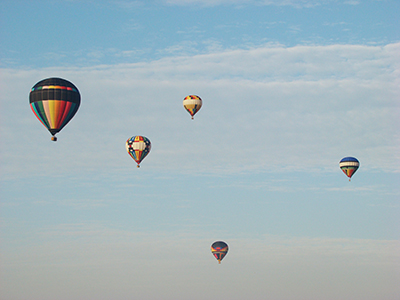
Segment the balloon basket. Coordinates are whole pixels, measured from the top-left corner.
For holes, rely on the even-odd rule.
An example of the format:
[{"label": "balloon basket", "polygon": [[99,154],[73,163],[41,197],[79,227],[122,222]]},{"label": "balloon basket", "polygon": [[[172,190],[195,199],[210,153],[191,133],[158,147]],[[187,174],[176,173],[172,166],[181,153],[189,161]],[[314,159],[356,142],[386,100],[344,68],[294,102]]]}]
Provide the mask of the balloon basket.
[{"label": "balloon basket", "polygon": [[57,142],[57,137],[53,136],[52,135],[51,140],[55,142],[56,140]]}]

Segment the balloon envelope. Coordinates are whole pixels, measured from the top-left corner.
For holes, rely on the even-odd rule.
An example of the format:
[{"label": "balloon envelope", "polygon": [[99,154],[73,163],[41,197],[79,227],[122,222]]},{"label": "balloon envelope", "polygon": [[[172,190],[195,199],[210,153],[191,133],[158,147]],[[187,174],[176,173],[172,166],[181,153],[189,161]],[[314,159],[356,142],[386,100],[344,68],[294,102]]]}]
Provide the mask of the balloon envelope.
[{"label": "balloon envelope", "polygon": [[151,149],[151,143],[149,139],[143,136],[133,136],[126,141],[126,149],[128,153],[136,162],[138,167],[143,159],[147,156]]},{"label": "balloon envelope", "polygon": [[340,169],[350,178],[353,176],[358,169],[360,164],[358,160],[356,158],[352,157],[346,157],[342,159],[339,164]]},{"label": "balloon envelope", "polygon": [[189,113],[192,117],[193,120],[195,114],[199,111],[202,105],[202,99],[198,96],[194,95],[190,95],[186,97],[185,97],[183,101],[183,105],[184,107]]},{"label": "balloon envelope", "polygon": [[215,241],[211,246],[211,251],[214,256],[218,261],[220,263],[221,261],[226,255],[228,251],[228,246],[225,242],[221,241]]},{"label": "balloon envelope", "polygon": [[29,98],[31,108],[33,112],[39,120],[49,131],[53,135],[52,140],[56,140],[55,134],[62,130],[75,115],[80,105],[80,94],[75,85],[65,79],[57,78],[48,78],[36,83],[31,90]]}]

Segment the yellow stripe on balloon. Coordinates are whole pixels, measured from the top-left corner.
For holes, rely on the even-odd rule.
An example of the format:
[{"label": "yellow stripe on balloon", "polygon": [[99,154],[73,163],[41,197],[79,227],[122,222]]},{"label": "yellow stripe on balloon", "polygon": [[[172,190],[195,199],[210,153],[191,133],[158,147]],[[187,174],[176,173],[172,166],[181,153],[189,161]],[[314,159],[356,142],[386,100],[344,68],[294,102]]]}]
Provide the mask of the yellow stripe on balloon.
[{"label": "yellow stripe on balloon", "polygon": [[50,116],[49,114],[50,122],[50,127],[51,129],[55,129],[56,127],[56,104],[56,100],[48,100],[49,104],[49,108]]},{"label": "yellow stripe on balloon", "polygon": [[140,160],[142,151],[140,150],[135,150],[135,152],[137,160]]},{"label": "yellow stripe on balloon", "polygon": [[50,127],[50,129],[54,128],[52,126],[51,119],[50,115],[51,117],[51,112],[49,106],[49,101],[42,101],[43,105],[43,107],[45,114],[46,117],[49,125]]}]

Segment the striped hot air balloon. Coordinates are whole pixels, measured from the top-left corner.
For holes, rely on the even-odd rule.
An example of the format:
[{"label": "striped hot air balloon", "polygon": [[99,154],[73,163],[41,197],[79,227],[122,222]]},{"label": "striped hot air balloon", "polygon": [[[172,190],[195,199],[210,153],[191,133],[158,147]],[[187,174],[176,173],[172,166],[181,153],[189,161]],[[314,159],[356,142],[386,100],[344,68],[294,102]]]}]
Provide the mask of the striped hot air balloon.
[{"label": "striped hot air balloon", "polygon": [[137,164],[137,167],[140,167],[140,164],[143,159],[147,156],[151,149],[151,143],[149,139],[143,136],[133,136],[126,141],[126,149],[129,155],[134,159]]},{"label": "striped hot air balloon", "polygon": [[214,256],[218,261],[220,264],[222,260],[226,255],[228,251],[228,246],[225,242],[221,241],[215,241],[211,246],[211,251]]},{"label": "striped hot air balloon", "polygon": [[193,95],[188,95],[190,96],[185,97],[183,101],[183,105],[186,110],[188,111],[192,118],[193,119],[194,119],[194,115],[199,111],[202,105],[202,100],[199,96]]},{"label": "striped hot air balloon", "polygon": [[58,139],[54,136],[64,128],[67,124],[75,115],[80,105],[80,94],[75,85],[65,79],[57,78],[49,78],[41,81],[34,85],[34,86],[31,90],[29,98],[30,100],[30,106],[33,112],[39,120],[49,131],[52,135],[52,140],[55,141]]},{"label": "striped hot air balloon", "polygon": [[360,164],[358,160],[356,158],[352,157],[346,157],[342,159],[339,164],[340,169],[345,173],[348,178],[349,176],[349,180],[350,182],[351,178],[355,173],[358,169]]}]

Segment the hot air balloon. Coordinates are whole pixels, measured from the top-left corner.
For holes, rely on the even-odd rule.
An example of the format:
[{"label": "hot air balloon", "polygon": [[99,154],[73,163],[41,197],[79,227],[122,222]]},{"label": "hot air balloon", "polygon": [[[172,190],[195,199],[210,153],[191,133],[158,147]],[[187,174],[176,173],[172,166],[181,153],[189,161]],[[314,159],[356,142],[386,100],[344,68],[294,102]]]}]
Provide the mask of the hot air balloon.
[{"label": "hot air balloon", "polygon": [[221,261],[226,255],[228,251],[228,246],[225,242],[221,241],[215,241],[211,246],[211,251],[212,253],[218,261],[220,264],[221,262]]},{"label": "hot air balloon", "polygon": [[356,158],[352,157],[345,157],[340,161],[339,166],[344,173],[349,177],[349,182],[351,179],[351,178],[355,173],[358,169],[360,164],[359,165],[359,161]]},{"label": "hot air balloon", "polygon": [[183,101],[183,105],[186,110],[188,111],[192,118],[193,119],[194,119],[194,115],[199,111],[202,105],[202,100],[199,96],[193,95],[188,95],[190,96],[185,97]]},{"label": "hot air balloon", "polygon": [[36,83],[31,90],[29,98],[31,109],[39,120],[49,131],[52,135],[52,140],[57,142],[56,134],[63,129],[76,113],[80,105],[80,94],[75,85],[65,79],[57,78],[48,78]]},{"label": "hot air balloon", "polygon": [[126,149],[129,155],[136,161],[138,169],[140,166],[140,164],[143,159],[147,156],[151,149],[151,143],[149,139],[143,136],[133,136],[126,141]]}]

